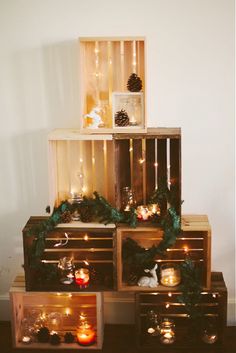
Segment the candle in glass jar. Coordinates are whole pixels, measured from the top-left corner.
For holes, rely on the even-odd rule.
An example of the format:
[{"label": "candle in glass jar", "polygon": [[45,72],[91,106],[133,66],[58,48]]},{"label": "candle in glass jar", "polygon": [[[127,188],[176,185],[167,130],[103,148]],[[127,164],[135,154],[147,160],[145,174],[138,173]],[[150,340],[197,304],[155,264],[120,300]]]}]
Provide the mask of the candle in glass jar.
[{"label": "candle in glass jar", "polygon": [[87,321],[83,321],[79,326],[77,330],[77,342],[81,345],[91,345],[95,343],[96,339],[96,335],[95,331],[90,324],[89,325]]},{"label": "candle in glass jar", "polygon": [[161,279],[160,281],[162,285],[171,287],[176,286],[180,283],[181,279],[179,266],[175,264],[165,264],[161,266],[160,275],[161,275]]},{"label": "candle in glass jar", "polygon": [[85,268],[81,268],[75,271],[75,280],[76,284],[80,286],[82,288],[86,288],[89,284],[89,270]]},{"label": "candle in glass jar", "polygon": [[138,206],[137,209],[137,218],[140,220],[145,221],[149,219],[150,215],[150,211],[149,211],[147,206]]},{"label": "candle in glass jar", "polygon": [[161,324],[161,335],[160,339],[161,343],[166,344],[172,344],[175,340],[175,326],[173,320],[172,320],[165,318]]}]

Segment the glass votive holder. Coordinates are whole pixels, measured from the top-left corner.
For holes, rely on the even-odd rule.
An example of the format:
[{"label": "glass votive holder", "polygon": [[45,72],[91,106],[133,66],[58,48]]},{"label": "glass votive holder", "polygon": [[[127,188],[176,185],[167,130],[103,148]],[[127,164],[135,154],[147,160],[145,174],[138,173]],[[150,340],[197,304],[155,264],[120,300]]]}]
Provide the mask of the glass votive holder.
[{"label": "glass votive holder", "polygon": [[175,341],[175,325],[172,319],[164,318],[160,326],[160,342],[163,344],[173,344]]},{"label": "glass votive holder", "polygon": [[166,264],[162,264],[160,268],[160,280],[161,284],[165,286],[172,287],[177,286],[181,281],[181,276],[180,269],[178,265],[173,263],[164,263]]},{"label": "glass votive holder", "polygon": [[148,206],[142,205],[137,207],[137,218],[141,221],[147,221],[151,215],[150,210],[149,212]]},{"label": "glass votive holder", "polygon": [[122,197],[122,205],[121,207],[123,211],[127,212],[131,210],[131,208],[136,206],[136,201],[134,191],[129,187],[127,186],[122,189],[122,194],[121,199]]},{"label": "glass votive holder", "polygon": [[212,317],[206,321],[201,334],[201,338],[204,343],[209,344],[214,344],[218,339],[218,335],[217,322],[214,317]]},{"label": "glass votive holder", "polygon": [[64,257],[59,260],[58,266],[60,278],[60,282],[67,285],[72,284],[74,280],[74,269],[73,258],[68,257]]},{"label": "glass votive holder", "polygon": [[89,324],[87,320],[85,320],[80,322],[76,332],[77,340],[78,344],[84,346],[89,346],[95,343],[96,341],[96,333],[93,327]]},{"label": "glass votive holder", "polygon": [[160,326],[161,320],[160,315],[155,312],[154,310],[151,310],[147,312],[146,321],[147,333],[152,336],[158,336],[160,333]]},{"label": "glass votive holder", "polygon": [[77,285],[81,288],[85,288],[88,287],[90,278],[89,271],[87,268],[80,268],[75,271],[75,281]]}]

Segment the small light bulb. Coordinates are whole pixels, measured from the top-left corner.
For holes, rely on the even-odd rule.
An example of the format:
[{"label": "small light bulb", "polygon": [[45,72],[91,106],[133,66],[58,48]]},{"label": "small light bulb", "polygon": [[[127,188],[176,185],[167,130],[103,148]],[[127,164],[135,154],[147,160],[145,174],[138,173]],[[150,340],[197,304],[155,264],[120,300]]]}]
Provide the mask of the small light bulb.
[{"label": "small light bulb", "polygon": [[140,158],[139,161],[140,164],[143,164],[145,161],[145,159]]},{"label": "small light bulb", "polygon": [[167,310],[170,306],[170,304],[168,302],[165,307],[166,307]]},{"label": "small light bulb", "polygon": [[83,159],[81,158],[80,157],[80,162],[83,163]]},{"label": "small light bulb", "polygon": [[88,241],[89,238],[87,234],[84,235],[84,240],[87,241]]},{"label": "small light bulb", "polygon": [[157,167],[158,165],[157,161],[156,163],[155,161],[154,166]]},{"label": "small light bulb", "polygon": [[133,148],[131,146],[129,149],[129,152],[133,151]]},{"label": "small light bulb", "polygon": [[172,293],[170,291],[168,294],[169,297],[172,297]]},{"label": "small light bulb", "polygon": [[83,261],[85,265],[89,266],[89,262],[86,260]]}]

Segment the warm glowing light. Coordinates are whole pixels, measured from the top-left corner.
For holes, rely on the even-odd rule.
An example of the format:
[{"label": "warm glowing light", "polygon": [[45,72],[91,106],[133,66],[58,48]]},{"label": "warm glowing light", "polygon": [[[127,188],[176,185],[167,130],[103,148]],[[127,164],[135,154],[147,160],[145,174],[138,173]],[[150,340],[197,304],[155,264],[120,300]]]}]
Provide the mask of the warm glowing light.
[{"label": "warm glowing light", "polygon": [[183,250],[185,250],[183,251],[187,253],[189,250],[187,246],[184,246]]},{"label": "warm glowing light", "polygon": [[154,164],[155,167],[158,167],[158,163],[156,161]]},{"label": "warm glowing light", "polygon": [[83,193],[86,192],[87,188],[84,186],[83,185],[82,190]]},{"label": "warm glowing light", "polygon": [[99,53],[99,49],[95,48],[94,53],[97,54]]},{"label": "warm glowing light", "polygon": [[86,260],[83,261],[85,265],[89,266],[89,262]]},{"label": "warm glowing light", "polygon": [[87,234],[84,235],[84,240],[87,241],[88,241],[89,238]]},{"label": "warm glowing light", "polygon": [[151,327],[147,329],[147,331],[149,334],[153,334],[155,331],[155,329]]},{"label": "warm glowing light", "polygon": [[170,305],[168,302],[165,306],[167,310],[170,306]]},{"label": "warm glowing light", "polygon": [[134,61],[133,64],[133,66],[136,66],[136,61]]},{"label": "warm glowing light", "polygon": [[65,315],[67,316],[71,315],[71,309],[70,308],[66,308],[65,311]]},{"label": "warm glowing light", "polygon": [[81,157],[80,159],[80,163],[83,163],[83,159]]},{"label": "warm glowing light", "polygon": [[139,160],[140,165],[141,163],[142,165],[145,161],[145,159],[141,158]]},{"label": "warm glowing light", "polygon": [[168,294],[169,297],[172,297],[172,293],[170,291]]},{"label": "warm glowing light", "polygon": [[214,293],[212,295],[213,298],[216,298],[218,296],[216,295],[218,294]]},{"label": "warm glowing light", "polygon": [[133,148],[131,146],[129,149],[129,152],[133,151]]}]

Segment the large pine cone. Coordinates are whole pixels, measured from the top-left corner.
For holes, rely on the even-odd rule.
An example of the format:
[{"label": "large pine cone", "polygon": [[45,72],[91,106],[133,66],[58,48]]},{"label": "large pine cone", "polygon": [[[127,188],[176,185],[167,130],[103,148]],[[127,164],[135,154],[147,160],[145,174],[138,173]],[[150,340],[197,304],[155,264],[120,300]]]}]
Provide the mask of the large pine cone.
[{"label": "large pine cone", "polygon": [[60,219],[60,221],[63,223],[70,223],[71,221],[72,220],[70,211],[65,211],[61,214]]},{"label": "large pine cone", "polygon": [[132,92],[137,92],[141,91],[142,87],[142,80],[136,75],[138,74],[132,73],[129,78],[127,84],[127,89]]},{"label": "large pine cone", "polygon": [[129,124],[129,118],[127,113],[124,109],[120,109],[122,110],[116,112],[115,117],[115,125],[118,126],[128,126]]},{"label": "large pine cone", "polygon": [[90,207],[88,206],[84,206],[79,208],[80,220],[83,222],[87,223],[92,221],[93,215],[93,214]]}]

